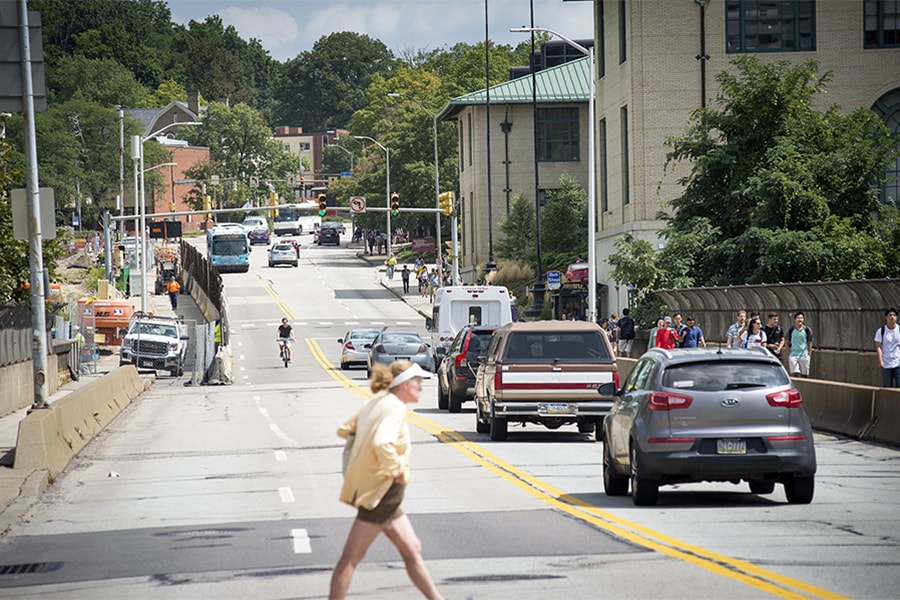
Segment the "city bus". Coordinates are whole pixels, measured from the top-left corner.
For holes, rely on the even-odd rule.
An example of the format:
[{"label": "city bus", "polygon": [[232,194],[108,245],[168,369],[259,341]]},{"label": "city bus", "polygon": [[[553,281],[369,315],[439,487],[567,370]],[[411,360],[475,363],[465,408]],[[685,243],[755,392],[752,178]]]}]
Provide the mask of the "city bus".
[{"label": "city bus", "polygon": [[227,272],[231,271],[248,272],[250,265],[250,243],[246,232],[232,228],[221,228],[217,227],[207,231],[207,252],[210,265],[219,272]]}]

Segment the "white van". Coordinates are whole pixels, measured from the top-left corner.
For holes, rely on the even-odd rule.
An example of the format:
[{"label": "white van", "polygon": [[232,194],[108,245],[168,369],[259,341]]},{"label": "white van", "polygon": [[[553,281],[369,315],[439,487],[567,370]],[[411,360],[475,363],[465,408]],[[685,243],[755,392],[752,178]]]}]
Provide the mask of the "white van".
[{"label": "white van", "polygon": [[436,289],[434,298],[432,317],[426,319],[426,330],[431,333],[431,346],[436,368],[462,326],[470,323],[485,326],[501,326],[511,322],[512,318],[510,295],[506,287],[502,286],[447,286]]}]

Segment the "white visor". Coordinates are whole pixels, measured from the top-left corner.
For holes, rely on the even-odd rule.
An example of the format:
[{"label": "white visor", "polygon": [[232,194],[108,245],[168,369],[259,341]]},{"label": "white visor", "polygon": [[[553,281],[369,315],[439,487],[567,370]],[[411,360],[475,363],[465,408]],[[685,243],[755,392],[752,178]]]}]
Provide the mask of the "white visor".
[{"label": "white visor", "polygon": [[417,364],[413,364],[413,365],[394,377],[388,387],[390,390],[413,378],[420,377],[426,379],[431,377],[431,373],[423,369]]}]

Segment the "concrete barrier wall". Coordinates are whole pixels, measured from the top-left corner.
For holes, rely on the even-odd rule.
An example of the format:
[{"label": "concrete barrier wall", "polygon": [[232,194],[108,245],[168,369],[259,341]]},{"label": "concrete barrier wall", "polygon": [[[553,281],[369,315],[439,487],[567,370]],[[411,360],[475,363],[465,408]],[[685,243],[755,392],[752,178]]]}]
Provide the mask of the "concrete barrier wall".
[{"label": "concrete barrier wall", "polygon": [[48,408],[33,411],[20,422],[15,453],[14,469],[47,470],[51,480],[55,479],[66,467],[74,456],[127,406],[130,402],[144,391],[144,384],[133,365],[117,368],[109,374],[76,390],[55,402]]},{"label": "concrete barrier wall", "polygon": [[849,384],[841,384],[821,380],[796,378],[792,381],[802,395],[804,408],[812,423],[814,429],[851,436],[858,439],[862,439],[872,420],[876,392],[878,388]]},{"label": "concrete barrier wall", "polygon": [[[4,390],[0,397],[0,418],[24,408],[31,406],[34,402],[33,368],[32,361],[28,361],[0,367],[0,390]],[[47,356],[48,364],[47,391],[48,397],[58,390],[60,382],[57,355],[53,354]]]},{"label": "concrete barrier wall", "polygon": [[865,439],[893,445],[900,445],[900,388],[878,388],[875,393],[874,417],[871,428],[866,434]]}]

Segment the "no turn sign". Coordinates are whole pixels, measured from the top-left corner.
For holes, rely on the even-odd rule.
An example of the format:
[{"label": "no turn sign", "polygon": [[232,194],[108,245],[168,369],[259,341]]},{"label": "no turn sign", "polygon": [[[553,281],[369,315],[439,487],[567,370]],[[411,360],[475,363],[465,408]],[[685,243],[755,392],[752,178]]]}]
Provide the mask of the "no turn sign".
[{"label": "no turn sign", "polygon": [[366,209],[366,201],[365,197],[357,196],[350,198],[349,203],[350,212],[356,214],[360,213],[364,213]]}]

